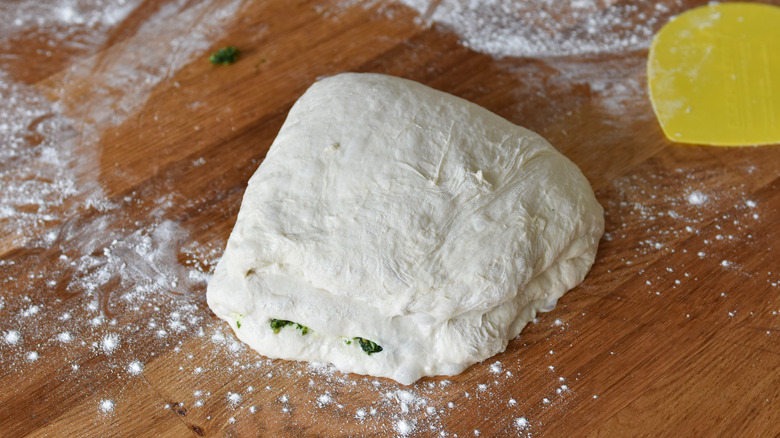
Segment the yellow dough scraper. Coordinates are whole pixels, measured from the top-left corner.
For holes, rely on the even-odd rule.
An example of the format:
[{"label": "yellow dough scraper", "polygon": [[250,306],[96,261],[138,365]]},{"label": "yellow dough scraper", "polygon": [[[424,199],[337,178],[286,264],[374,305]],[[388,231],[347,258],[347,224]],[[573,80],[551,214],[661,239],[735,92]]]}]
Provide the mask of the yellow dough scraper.
[{"label": "yellow dough scraper", "polygon": [[666,137],[675,142],[727,146],[763,145],[780,143],[780,7],[755,3],[714,3],[684,12],[668,22],[655,36],[650,49],[648,64],[648,83],[652,105]]}]

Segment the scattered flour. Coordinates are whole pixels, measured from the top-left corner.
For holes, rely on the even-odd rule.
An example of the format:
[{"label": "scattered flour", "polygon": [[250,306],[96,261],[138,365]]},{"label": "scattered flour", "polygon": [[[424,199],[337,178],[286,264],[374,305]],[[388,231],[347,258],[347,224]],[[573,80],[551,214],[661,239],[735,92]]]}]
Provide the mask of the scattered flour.
[{"label": "scattered flour", "polygon": [[[123,324],[124,318],[112,318],[110,312],[129,311],[162,312],[173,307],[179,315],[170,319],[168,329],[183,336],[198,329],[205,315],[194,298],[173,299],[178,290],[195,290],[209,279],[207,273],[221,252],[222,243],[185,247],[189,233],[178,220],[167,219],[171,198],[155,200],[144,194],[132,192],[123,199],[109,200],[98,180],[102,163],[100,139],[107,130],[122,123],[146,105],[150,93],[199,56],[219,39],[243,2],[239,0],[195,2],[172,0],[153,5],[137,0],[62,0],[53,5],[30,0],[19,0],[0,6],[0,220],[0,242],[4,247],[59,254],[58,262],[44,271],[2,276],[0,282],[14,282],[14,289],[35,291],[33,297],[0,297],[1,322],[16,320],[24,328],[1,331],[0,368],[28,367],[39,362],[39,351],[21,351],[19,345],[46,345],[52,335],[41,328],[44,323],[57,342],[69,345],[68,349],[95,348],[114,358],[129,342],[119,342],[125,336],[146,336],[155,332]],[[59,315],[48,315],[40,297],[51,297],[59,289],[67,309]],[[38,71],[25,66],[53,64],[68,68],[48,78],[28,78],[25,73]],[[120,31],[122,39],[106,56],[100,55],[110,38],[116,38]],[[133,376],[144,371],[141,361],[131,361],[125,370]],[[129,222],[126,212],[133,209],[149,219],[145,222]],[[114,400],[99,401],[100,412],[113,412]],[[0,271],[13,268],[14,258],[0,259]],[[82,367],[74,362],[68,366],[77,379]],[[31,47],[45,47],[36,51],[19,51]],[[157,192],[168,193],[169,187],[159,187]],[[143,13],[144,21],[130,19]],[[106,322],[115,332],[105,333]],[[15,313],[5,313],[10,303]],[[181,261],[182,247],[188,260]]]},{"label": "scattered flour", "polygon": [[7,344],[13,345],[17,343],[20,339],[20,335],[18,331],[14,330],[10,330],[5,333],[4,340]]},{"label": "scattered flour", "polygon": [[332,397],[328,392],[317,397],[317,401],[320,406],[324,406],[329,404],[333,401]]},{"label": "scattered flour", "polygon": [[115,403],[113,400],[107,399],[103,399],[105,400],[101,400],[99,406],[100,410],[104,413],[110,413],[114,411]]},{"label": "scattered flour", "polygon": [[116,349],[120,342],[120,336],[115,333],[110,333],[105,335],[102,340],[100,345],[102,350],[105,354],[111,354]]},{"label": "scattered flour", "polygon": [[228,396],[227,397],[229,404],[234,406],[240,403],[242,399],[242,397],[239,393],[228,392]]},{"label": "scattered flour", "polygon": [[[20,0],[0,8],[0,113],[0,179],[3,183],[3,201],[0,205],[0,236],[11,236],[7,242],[20,245],[40,237],[42,233],[85,208],[103,208],[107,203],[94,171],[95,165],[100,164],[99,131],[122,122],[142,108],[152,90],[210,46],[241,5],[241,0],[228,0],[215,5],[210,2],[191,2],[176,0],[164,3],[124,42],[113,47],[110,57],[91,56],[102,49],[118,25],[144,5],[140,0],[65,0],[57,2],[57,7],[30,0]],[[76,60],[63,79],[49,90],[31,86],[9,75],[4,66],[16,64],[46,63],[54,54]],[[31,53],[18,51],[32,35],[50,49]],[[69,94],[72,89],[88,86],[92,93],[75,97]],[[148,47],[153,40],[160,46]]]},{"label": "scattered flour", "polygon": [[24,317],[29,317],[38,314],[41,308],[37,305],[32,305],[23,311],[21,314]]},{"label": "scattered flour", "polygon": [[398,434],[402,436],[406,436],[414,431],[414,424],[407,420],[403,419],[399,420],[395,423],[395,429]]},{"label": "scattered flour", "polygon": [[692,205],[700,206],[704,204],[708,201],[709,197],[705,194],[697,190],[687,195],[687,201]]},{"label": "scattered flour", "polygon": [[519,417],[514,420],[514,426],[521,430],[526,430],[529,426],[530,425],[526,417]]},{"label": "scattered flour", "polygon": [[137,375],[141,373],[143,370],[143,365],[141,362],[137,361],[133,361],[128,365],[127,370],[128,372],[133,375]]},{"label": "scattered flour", "polygon": [[[78,192],[74,167],[74,149],[59,147],[61,137],[70,138],[73,122],[56,111],[55,105],[51,103],[35,88],[12,80],[4,70],[0,69],[0,164],[0,178],[3,188],[2,201],[0,205],[0,235],[10,239],[11,244],[22,245],[36,235],[45,231],[49,225],[60,219],[58,211],[64,202]],[[37,146],[30,147],[31,142]]]},{"label": "scattered flour", "polygon": [[618,2],[607,0],[577,0],[569,3],[553,0],[519,1],[507,0],[473,0],[469,1],[447,0],[399,0],[399,2],[416,9],[423,17],[451,28],[462,40],[463,44],[475,50],[497,56],[533,57],[575,55],[646,49],[652,40],[653,30],[668,19],[674,12],[662,3]]}]

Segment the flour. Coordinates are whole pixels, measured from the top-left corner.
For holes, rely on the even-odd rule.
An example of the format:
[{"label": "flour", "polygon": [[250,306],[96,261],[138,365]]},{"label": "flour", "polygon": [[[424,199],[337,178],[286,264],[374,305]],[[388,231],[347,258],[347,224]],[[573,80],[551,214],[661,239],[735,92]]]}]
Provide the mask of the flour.
[{"label": "flour", "polygon": [[[55,7],[28,0],[0,8],[0,51],[10,54],[0,62],[0,162],[13,164],[0,168],[0,179],[4,184],[3,201],[0,205],[0,235],[11,236],[7,243],[20,246],[85,208],[103,209],[108,204],[92,174],[93,164],[100,159],[94,139],[101,137],[99,130],[120,123],[141,108],[152,89],[189,62],[194,54],[206,49],[224,22],[232,18],[239,5],[239,0],[225,2],[218,8],[212,8],[208,1],[193,5],[181,0],[167,3],[145,22],[126,43],[116,46],[109,59],[90,56],[105,43],[112,29],[139,7],[141,1],[65,0]],[[48,46],[66,56],[83,59],[72,67],[61,83],[51,91],[61,99],[52,103],[41,89],[27,85],[13,78],[1,67],[5,64],[31,62],[27,53],[17,55],[15,45],[29,36],[29,28],[50,30]],[[92,88],[91,101],[73,101],[66,91],[85,82]],[[139,52],[132,48],[153,40],[167,41],[167,45]]]},{"label": "flour", "polygon": [[99,43],[105,41],[107,31],[126,17],[141,1],[134,0],[106,1],[102,0],[63,0],[53,7],[44,5],[39,2],[29,1],[16,2],[15,8],[0,8],[0,23],[13,23],[13,26],[0,28],[0,36],[4,42],[10,37],[25,30],[47,28],[56,29],[58,38],[62,38],[67,43],[75,45],[77,41],[69,41],[78,36],[78,42],[85,44],[89,42]]},{"label": "flour", "polygon": [[5,333],[4,337],[4,341],[9,345],[13,345],[19,342],[20,338],[21,338],[19,332],[15,330],[10,330]]},{"label": "flour", "polygon": [[4,71],[0,69],[0,162],[9,164],[0,167],[0,178],[3,182],[3,193],[0,205],[0,233],[9,244],[21,245],[59,219],[58,209],[66,200],[78,193],[75,171],[73,167],[74,154],[71,149],[58,147],[59,138],[72,136],[72,120],[57,113],[55,107],[33,87],[12,81]]},{"label": "flour", "polygon": [[241,402],[242,398],[241,394],[236,393],[228,392],[227,398],[229,404],[234,406]]},{"label": "flour", "polygon": [[395,429],[398,434],[402,436],[406,436],[414,431],[414,424],[407,420],[400,420],[395,423]]},{"label": "flour", "polygon": [[523,430],[527,429],[529,427],[529,423],[527,419],[524,417],[519,417],[514,420],[514,424],[518,429]]},{"label": "flour", "polygon": [[104,413],[109,413],[113,412],[115,407],[115,403],[113,400],[109,399],[105,399],[100,401],[99,405],[99,409]]},{"label": "flour", "polygon": [[24,317],[29,317],[37,314],[40,310],[40,306],[36,305],[32,305],[23,311],[21,315]]},{"label": "flour", "polygon": [[[108,128],[121,124],[145,105],[151,92],[208,48],[233,18],[241,1],[203,2],[170,1],[147,17],[139,28],[125,27],[123,37],[129,38],[113,47],[108,56],[96,56],[116,28],[141,7],[141,1],[63,0],[53,6],[24,0],[0,6],[0,173],[0,241],[4,248],[22,248],[21,260],[44,251],[54,262],[39,271],[18,272],[12,259],[0,261],[3,287],[13,282],[13,290],[31,290],[31,297],[0,297],[3,325],[0,360],[3,369],[24,370],[31,366],[49,366],[56,356],[44,353],[50,345],[76,352],[92,349],[103,354],[106,368],[126,369],[129,379],[143,372],[143,362],[135,360],[128,365],[116,364],[140,337],[154,343],[156,331],[110,315],[114,312],[173,312],[165,327],[177,335],[197,334],[201,320],[207,316],[192,298],[176,302],[171,293],[203,286],[219,254],[211,244],[181,252],[188,234],[179,221],[166,218],[172,204],[164,199],[152,206],[148,194],[128,193],[124,198],[108,199],[97,179],[102,147],[98,142]],[[26,77],[25,65],[44,64],[56,57],[71,68],[46,80]],[[145,222],[128,222],[125,212],[149,204]],[[18,54],[18,47],[27,47],[30,38],[41,42],[48,49]],[[107,413],[114,411],[114,400],[101,400],[98,410]],[[82,366],[74,362],[68,365],[74,379],[81,378]],[[59,315],[49,314],[46,301],[66,309]],[[87,83],[91,92],[74,97],[71,92]],[[154,190],[170,196],[167,186]],[[45,350],[24,351],[31,344]],[[153,48],[147,44],[152,40],[164,41]],[[7,330],[6,321],[19,329]]]},{"label": "flour", "polygon": [[[519,2],[510,0],[474,0],[467,2],[452,0],[433,2],[429,0],[398,0],[402,3],[418,11],[423,17],[446,26],[459,35],[464,45],[478,51],[496,56],[533,57],[578,55],[648,49],[655,28],[660,27],[674,12],[663,4],[618,3],[605,0],[577,0],[570,2],[539,0]],[[430,11],[431,4],[437,5]]]},{"label": "flour", "polygon": [[113,353],[115,349],[119,346],[120,340],[120,336],[115,333],[110,333],[105,335],[102,340],[100,345],[102,350],[105,354],[109,354]]},{"label": "flour", "polygon": [[705,194],[700,191],[696,190],[688,194],[686,199],[691,205],[695,205],[697,206],[702,205],[708,201],[709,197]]},{"label": "flour", "polygon": [[329,404],[333,401],[332,397],[328,392],[317,397],[317,401],[320,406],[324,406]]},{"label": "flour", "polygon": [[414,392],[407,390],[396,390],[398,391],[388,392],[385,396],[391,400],[397,402],[400,409],[400,414],[407,414],[411,412],[415,412],[427,405],[427,401]]},{"label": "flour", "polygon": [[131,375],[138,375],[142,373],[143,369],[143,364],[139,361],[133,361],[127,365],[127,370]]}]

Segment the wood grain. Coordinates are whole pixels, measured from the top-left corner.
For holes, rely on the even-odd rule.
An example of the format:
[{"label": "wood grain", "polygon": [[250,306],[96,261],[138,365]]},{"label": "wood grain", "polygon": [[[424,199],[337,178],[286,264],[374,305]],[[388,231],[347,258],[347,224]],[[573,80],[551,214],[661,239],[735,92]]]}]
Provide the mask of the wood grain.
[{"label": "wood grain", "polygon": [[[44,26],[6,36],[0,61],[4,81],[45,97],[52,108],[29,120],[22,130],[24,152],[0,164],[1,201],[17,213],[0,219],[0,436],[392,436],[407,427],[418,436],[780,436],[780,267],[777,262],[780,245],[780,152],[777,147],[719,148],[676,145],[665,140],[652,113],[644,84],[646,51],[551,58],[495,58],[467,49],[448,28],[425,24],[413,10],[391,3],[296,0],[184,2],[145,0],[93,45],[80,34]],[[562,298],[554,312],[543,314],[500,354],[453,377],[425,378],[413,386],[261,357],[241,345],[205,305],[205,283],[196,277],[213,269],[235,221],[246,183],[262,160],[293,102],[319,77],[346,71],[380,72],[409,78],[472,101],[540,133],[584,170],[606,212],[607,229],[594,266],[584,283]],[[79,190],[45,206],[12,202],[11,191],[26,181],[48,187],[57,173],[40,157],[55,150],[69,156],[60,161]],[[215,67],[206,62],[209,53],[228,44],[241,48],[241,57],[235,65]],[[212,14],[235,5],[234,13],[210,30]],[[672,13],[698,5],[703,1],[666,2]],[[208,37],[205,47],[187,51],[197,35]],[[172,46],[167,39],[172,28],[186,37]],[[171,67],[144,63],[160,55]],[[181,21],[162,21],[170,7]],[[651,8],[652,2],[614,2]],[[562,7],[560,21],[568,23],[569,11]],[[147,243],[153,254],[137,252]]]}]

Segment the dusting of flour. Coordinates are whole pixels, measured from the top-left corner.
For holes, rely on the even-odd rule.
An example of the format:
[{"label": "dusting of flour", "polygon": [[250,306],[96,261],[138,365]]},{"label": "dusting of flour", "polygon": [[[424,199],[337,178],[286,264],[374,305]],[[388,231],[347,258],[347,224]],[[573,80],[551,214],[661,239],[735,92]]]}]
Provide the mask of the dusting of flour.
[{"label": "dusting of flour", "polygon": [[659,28],[673,13],[669,6],[660,2],[617,2],[613,0],[531,0],[525,1],[503,0],[397,0],[402,3],[417,10],[424,19],[445,25],[459,35],[465,45],[475,50],[497,56],[531,57],[577,55],[644,49],[648,48],[655,29]]}]

